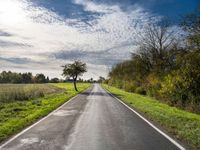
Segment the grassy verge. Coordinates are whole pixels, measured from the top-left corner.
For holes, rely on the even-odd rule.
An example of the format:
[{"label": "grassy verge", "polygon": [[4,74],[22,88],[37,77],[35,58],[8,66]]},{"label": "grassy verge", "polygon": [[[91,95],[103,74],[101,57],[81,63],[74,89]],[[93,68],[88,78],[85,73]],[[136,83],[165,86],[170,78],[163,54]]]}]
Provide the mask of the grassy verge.
[{"label": "grassy verge", "polygon": [[174,107],[171,107],[156,100],[152,98],[132,93],[126,92],[117,88],[106,85],[103,85],[104,88],[108,90],[112,93],[114,94],[122,100],[146,115],[148,118],[154,121],[162,126],[169,132],[175,136],[176,136],[176,138],[185,142],[189,145],[195,149],[200,149],[200,115],[195,114],[180,110]]},{"label": "grassy verge", "polygon": [[49,86],[55,86],[59,88],[66,89],[53,94],[47,94],[43,97],[31,99],[32,100],[19,101],[19,100],[4,102],[0,102],[0,142],[1,142],[6,139],[10,136],[18,132],[24,128],[25,127],[31,124],[55,109],[64,103],[72,97],[76,95],[90,86],[90,84],[85,83],[81,83],[77,84],[79,91],[80,92],[76,92],[73,87],[73,84],[69,83],[60,83],[58,84],[52,84]]}]

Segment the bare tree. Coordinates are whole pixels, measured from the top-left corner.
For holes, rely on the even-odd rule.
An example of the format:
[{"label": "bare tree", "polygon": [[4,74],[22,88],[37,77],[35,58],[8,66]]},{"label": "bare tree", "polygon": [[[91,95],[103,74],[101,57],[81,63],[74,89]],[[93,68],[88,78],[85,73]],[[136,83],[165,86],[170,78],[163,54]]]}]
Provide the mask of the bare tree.
[{"label": "bare tree", "polygon": [[173,50],[176,45],[177,47],[178,32],[170,26],[170,24],[166,21],[165,21],[158,23],[149,25],[144,28],[143,32],[139,33],[138,35],[138,39],[137,43],[139,46],[139,48],[137,52],[136,51],[136,55],[138,55],[144,59],[148,60],[148,65],[152,68],[159,67],[160,70],[164,69],[167,64],[168,57],[169,51]]}]

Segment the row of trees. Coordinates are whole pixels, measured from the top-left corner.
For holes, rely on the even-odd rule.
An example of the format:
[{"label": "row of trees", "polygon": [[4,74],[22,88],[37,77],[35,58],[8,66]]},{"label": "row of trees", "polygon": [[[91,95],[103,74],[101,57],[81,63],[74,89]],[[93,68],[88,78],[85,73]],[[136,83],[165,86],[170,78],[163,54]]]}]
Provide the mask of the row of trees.
[{"label": "row of trees", "polygon": [[138,38],[138,50],[132,54],[132,59],[124,62],[120,63],[113,67],[109,74],[110,78],[108,82],[110,84],[126,90],[127,91],[134,92],[142,94],[147,94],[155,97],[168,103],[172,105],[177,106],[191,110],[200,113],[200,15],[199,10],[198,12],[185,16],[183,20],[180,25],[181,29],[185,31],[185,35],[180,35],[176,28],[172,28],[165,20],[160,23],[148,25],[143,32]]},{"label": "row of trees", "polygon": [[8,71],[2,71],[0,74],[0,83],[46,83],[51,82],[55,83],[59,82],[59,79],[57,78],[52,78],[50,81],[49,77],[47,77],[43,74],[42,73],[38,74],[37,73],[34,77],[31,72],[25,73],[19,73]]},{"label": "row of trees", "polygon": [[[35,76],[31,73],[30,72],[24,73],[20,73],[8,71],[2,71],[0,74],[0,83],[31,83],[59,83],[68,82],[72,82],[75,80],[69,78],[73,76],[71,76],[63,75],[68,78],[65,79],[65,80],[57,78],[57,77],[49,79],[49,77],[44,75],[45,74],[40,73],[35,75]],[[86,82],[91,83],[96,82],[93,78],[86,80],[84,80],[80,78],[77,77],[81,75],[79,74],[78,73],[76,80],[78,82]],[[102,76],[100,79],[102,80]]]}]

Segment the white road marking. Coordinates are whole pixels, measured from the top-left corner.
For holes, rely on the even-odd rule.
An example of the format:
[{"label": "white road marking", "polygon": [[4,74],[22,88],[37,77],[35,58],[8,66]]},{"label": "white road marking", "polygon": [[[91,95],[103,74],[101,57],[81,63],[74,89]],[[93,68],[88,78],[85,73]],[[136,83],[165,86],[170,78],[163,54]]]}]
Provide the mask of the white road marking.
[{"label": "white road marking", "polygon": [[108,89],[102,88],[106,90],[104,91],[107,91],[111,96],[117,100],[122,104],[127,107],[127,108],[133,112],[148,124],[158,132],[166,138],[172,143],[177,146],[180,150],[186,150],[185,148],[169,136],[154,125],[145,118],[132,108],[126,104],[121,100],[113,95],[112,93],[107,90]]}]

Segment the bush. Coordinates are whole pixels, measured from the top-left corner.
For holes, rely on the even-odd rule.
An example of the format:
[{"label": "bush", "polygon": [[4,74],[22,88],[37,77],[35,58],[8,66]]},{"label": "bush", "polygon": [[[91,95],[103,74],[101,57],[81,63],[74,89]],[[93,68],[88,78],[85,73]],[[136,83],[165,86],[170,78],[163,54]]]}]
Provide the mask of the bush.
[{"label": "bush", "polygon": [[200,74],[199,70],[189,70],[188,72],[188,68],[182,68],[181,70],[175,71],[171,74],[165,77],[165,79],[163,83],[162,82],[162,87],[160,91],[163,97],[167,97],[169,99],[168,102],[173,105],[184,107],[190,110],[193,109],[193,112],[199,112],[200,110],[198,107],[200,103]]},{"label": "bush", "polygon": [[159,94],[159,92],[158,92],[161,88],[161,82],[159,78],[156,74],[153,73],[149,75],[146,79],[146,83],[144,83],[147,90],[147,94],[150,96],[152,96],[157,97]]},{"label": "bush", "polygon": [[137,89],[137,84],[133,81],[125,81],[123,87],[124,90],[128,92],[135,92],[136,87]]},{"label": "bush", "polygon": [[112,79],[110,80],[109,81],[109,85],[115,86],[115,87],[119,88],[123,88],[123,81],[118,79]]},{"label": "bush", "polygon": [[135,93],[141,94],[142,95],[146,95],[146,89],[145,91],[144,87],[138,87],[135,89]]},{"label": "bush", "polygon": [[175,71],[173,74],[169,75],[166,76],[162,84],[161,83],[161,87],[160,94],[164,97],[169,97],[170,100],[168,101],[173,105],[178,104],[178,103],[182,105],[184,104],[186,99],[187,99],[187,95],[184,94],[186,94],[185,91],[185,87],[187,87],[186,82],[184,82],[182,81],[186,79],[183,79],[183,76],[179,76]]}]

